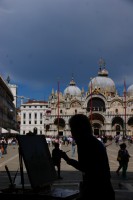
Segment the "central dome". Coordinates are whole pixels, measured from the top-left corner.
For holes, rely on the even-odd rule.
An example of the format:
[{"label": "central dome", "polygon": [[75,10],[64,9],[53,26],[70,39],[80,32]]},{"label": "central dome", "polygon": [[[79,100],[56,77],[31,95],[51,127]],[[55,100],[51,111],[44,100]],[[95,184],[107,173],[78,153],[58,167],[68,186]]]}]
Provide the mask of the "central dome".
[{"label": "central dome", "polygon": [[69,85],[64,91],[64,95],[69,95],[67,94],[74,96],[80,96],[81,95],[81,91],[76,85],[75,81],[72,79],[69,84]]},{"label": "central dome", "polygon": [[104,66],[104,69],[101,69],[101,66],[100,69],[98,73],[98,76],[93,78],[90,82],[89,85],[89,92],[92,86],[92,90],[98,89],[99,91],[99,92],[103,93],[114,94],[116,93],[116,90],[114,81],[110,78],[108,76],[108,72],[105,68]]}]

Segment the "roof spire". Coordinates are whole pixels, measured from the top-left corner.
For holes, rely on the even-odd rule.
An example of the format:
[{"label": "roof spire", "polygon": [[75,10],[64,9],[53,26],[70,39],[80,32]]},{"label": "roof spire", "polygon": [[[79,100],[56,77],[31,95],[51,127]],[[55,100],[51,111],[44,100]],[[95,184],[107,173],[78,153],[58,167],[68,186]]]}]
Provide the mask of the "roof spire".
[{"label": "roof spire", "polygon": [[102,58],[100,58],[98,64],[99,62],[99,70],[98,75],[101,76],[108,76],[108,72],[105,68],[106,64],[104,59]]},{"label": "roof spire", "polygon": [[99,68],[100,70],[103,66],[105,69],[106,64],[104,59],[101,57],[99,60],[98,65],[99,63]]},{"label": "roof spire", "polygon": [[75,84],[73,73],[72,74],[72,78],[69,85],[76,85],[76,82]]}]

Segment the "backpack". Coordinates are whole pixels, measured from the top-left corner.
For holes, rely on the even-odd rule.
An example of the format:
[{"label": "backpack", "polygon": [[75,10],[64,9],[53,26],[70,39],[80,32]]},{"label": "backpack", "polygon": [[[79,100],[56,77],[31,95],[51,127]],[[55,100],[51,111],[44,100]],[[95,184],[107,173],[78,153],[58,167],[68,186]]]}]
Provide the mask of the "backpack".
[{"label": "backpack", "polygon": [[117,161],[125,162],[129,162],[129,158],[130,156],[127,150],[126,149],[124,150],[119,150],[118,154]]}]

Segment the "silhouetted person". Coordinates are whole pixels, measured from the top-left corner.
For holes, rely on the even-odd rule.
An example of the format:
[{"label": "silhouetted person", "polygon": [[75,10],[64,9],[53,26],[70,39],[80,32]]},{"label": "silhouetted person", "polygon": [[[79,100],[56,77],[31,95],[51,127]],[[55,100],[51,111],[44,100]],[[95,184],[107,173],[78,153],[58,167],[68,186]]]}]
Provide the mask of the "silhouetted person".
[{"label": "silhouetted person", "polygon": [[119,162],[119,166],[116,172],[117,174],[118,176],[119,174],[119,172],[122,168],[122,177],[125,178],[126,178],[126,174],[128,166],[128,164],[130,156],[127,149],[126,150],[126,145],[127,144],[123,143],[119,145],[120,147],[119,152],[118,150],[117,161]]},{"label": "silhouetted person", "polygon": [[36,126],[33,130],[33,131],[34,132],[30,131],[27,133],[25,134],[27,135],[31,135],[32,136],[37,135],[37,130]]},{"label": "silhouetted person", "polygon": [[60,177],[61,164],[62,152],[64,151],[60,150],[59,145],[59,143],[54,143],[54,149],[52,151],[52,158],[54,166],[58,168],[57,169],[58,179],[62,179],[61,175]]},{"label": "silhouetted person", "polygon": [[37,129],[38,128],[34,127],[33,132],[36,136],[37,134]]},{"label": "silhouetted person", "polygon": [[103,200],[115,200],[115,193],[111,183],[111,177],[109,163],[106,148],[94,135],[93,137],[92,128],[90,122],[87,116],[82,114],[77,114],[73,116],[72,116],[69,121],[69,125],[71,129],[72,136],[74,139],[77,145],[78,161],[70,158],[69,158],[64,151],[63,159],[70,165],[81,171],[83,176],[83,181],[81,182],[80,193],[80,199],[84,200],[89,199],[98,199],[96,198]]}]

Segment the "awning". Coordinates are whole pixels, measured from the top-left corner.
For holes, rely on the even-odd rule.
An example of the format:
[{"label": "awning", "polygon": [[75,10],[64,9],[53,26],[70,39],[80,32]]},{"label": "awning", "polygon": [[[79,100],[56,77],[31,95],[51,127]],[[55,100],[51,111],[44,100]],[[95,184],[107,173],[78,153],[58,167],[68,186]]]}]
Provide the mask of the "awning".
[{"label": "awning", "polygon": [[1,133],[9,133],[9,131],[7,129],[1,128]]},{"label": "awning", "polygon": [[10,128],[9,133],[15,134],[19,134],[19,132],[15,130],[11,129]]}]

